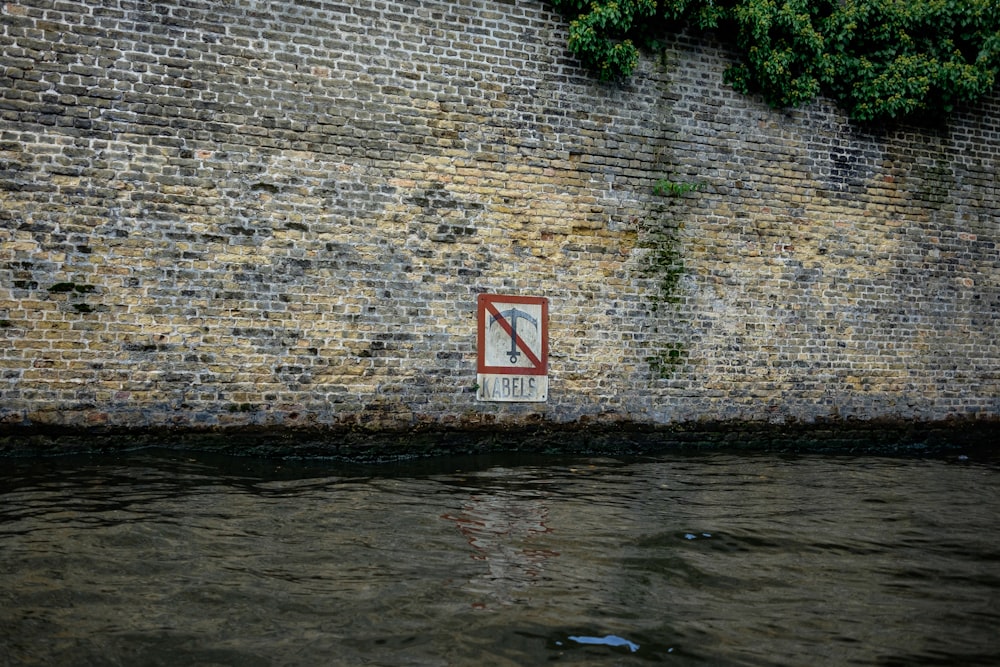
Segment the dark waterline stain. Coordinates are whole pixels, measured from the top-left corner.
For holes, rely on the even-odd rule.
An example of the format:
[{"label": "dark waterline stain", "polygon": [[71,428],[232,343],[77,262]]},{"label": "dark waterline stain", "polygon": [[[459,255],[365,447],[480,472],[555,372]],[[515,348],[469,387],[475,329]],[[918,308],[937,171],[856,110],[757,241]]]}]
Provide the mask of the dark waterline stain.
[{"label": "dark waterline stain", "polygon": [[244,457],[339,461],[358,464],[406,462],[421,458],[506,454],[529,455],[602,455],[621,456],[681,452],[735,451],[746,452],[908,455],[930,455],[967,449],[992,449],[1000,438],[1000,420],[954,420],[939,422],[915,422],[902,420],[822,422],[778,425],[752,422],[697,423],[660,426],[635,423],[589,424],[486,425],[474,428],[442,428],[433,426],[400,431],[369,431],[354,428],[296,429],[273,427],[224,430],[174,429],[94,430],[13,427],[0,425],[0,458],[119,453],[138,449],[163,448],[211,452]]}]

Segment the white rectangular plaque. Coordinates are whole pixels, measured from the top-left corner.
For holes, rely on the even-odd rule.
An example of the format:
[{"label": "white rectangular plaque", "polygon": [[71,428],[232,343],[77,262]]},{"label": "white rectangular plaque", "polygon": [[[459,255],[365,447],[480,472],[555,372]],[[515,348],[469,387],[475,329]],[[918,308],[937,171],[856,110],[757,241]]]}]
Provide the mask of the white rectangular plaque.
[{"label": "white rectangular plaque", "polygon": [[479,401],[542,402],[547,400],[548,390],[547,366],[548,348],[547,334],[548,300],[543,297],[480,294],[478,300],[478,384],[477,397]]}]

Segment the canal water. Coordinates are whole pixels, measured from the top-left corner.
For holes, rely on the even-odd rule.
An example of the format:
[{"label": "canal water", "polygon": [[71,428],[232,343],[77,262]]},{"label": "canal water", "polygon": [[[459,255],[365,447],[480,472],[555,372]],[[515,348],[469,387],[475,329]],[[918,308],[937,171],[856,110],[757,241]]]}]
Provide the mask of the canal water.
[{"label": "canal water", "polygon": [[243,667],[274,665],[996,665],[1000,659],[1000,456],[979,452],[894,457],[727,453],[667,454],[631,458],[466,457],[357,468],[331,461],[291,462],[149,449],[115,456],[0,460],[0,665],[229,665]]}]

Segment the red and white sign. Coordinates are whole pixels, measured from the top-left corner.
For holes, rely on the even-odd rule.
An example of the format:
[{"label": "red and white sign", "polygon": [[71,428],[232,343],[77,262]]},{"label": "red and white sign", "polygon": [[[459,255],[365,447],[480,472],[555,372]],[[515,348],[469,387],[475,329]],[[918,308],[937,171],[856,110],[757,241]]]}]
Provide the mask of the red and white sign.
[{"label": "red and white sign", "polygon": [[480,294],[478,300],[478,399],[484,401],[547,401],[548,313],[548,300],[543,297]]}]

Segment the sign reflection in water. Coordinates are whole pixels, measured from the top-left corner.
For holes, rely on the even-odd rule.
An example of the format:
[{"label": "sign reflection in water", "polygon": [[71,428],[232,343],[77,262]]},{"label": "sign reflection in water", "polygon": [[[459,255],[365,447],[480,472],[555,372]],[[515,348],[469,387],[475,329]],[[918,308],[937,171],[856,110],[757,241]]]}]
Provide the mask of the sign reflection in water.
[{"label": "sign reflection in water", "polygon": [[510,604],[529,598],[527,590],[542,574],[547,560],[559,556],[558,552],[551,549],[533,547],[532,539],[551,531],[545,524],[548,511],[544,492],[529,490],[516,490],[505,488],[501,485],[504,477],[517,478],[516,474],[504,468],[489,470],[491,478],[501,483],[492,488],[471,495],[459,514],[446,514],[442,517],[454,522],[473,550],[471,557],[486,564],[486,571],[470,583],[471,590],[485,599],[473,602],[474,608],[487,608],[488,600],[501,604]]}]

